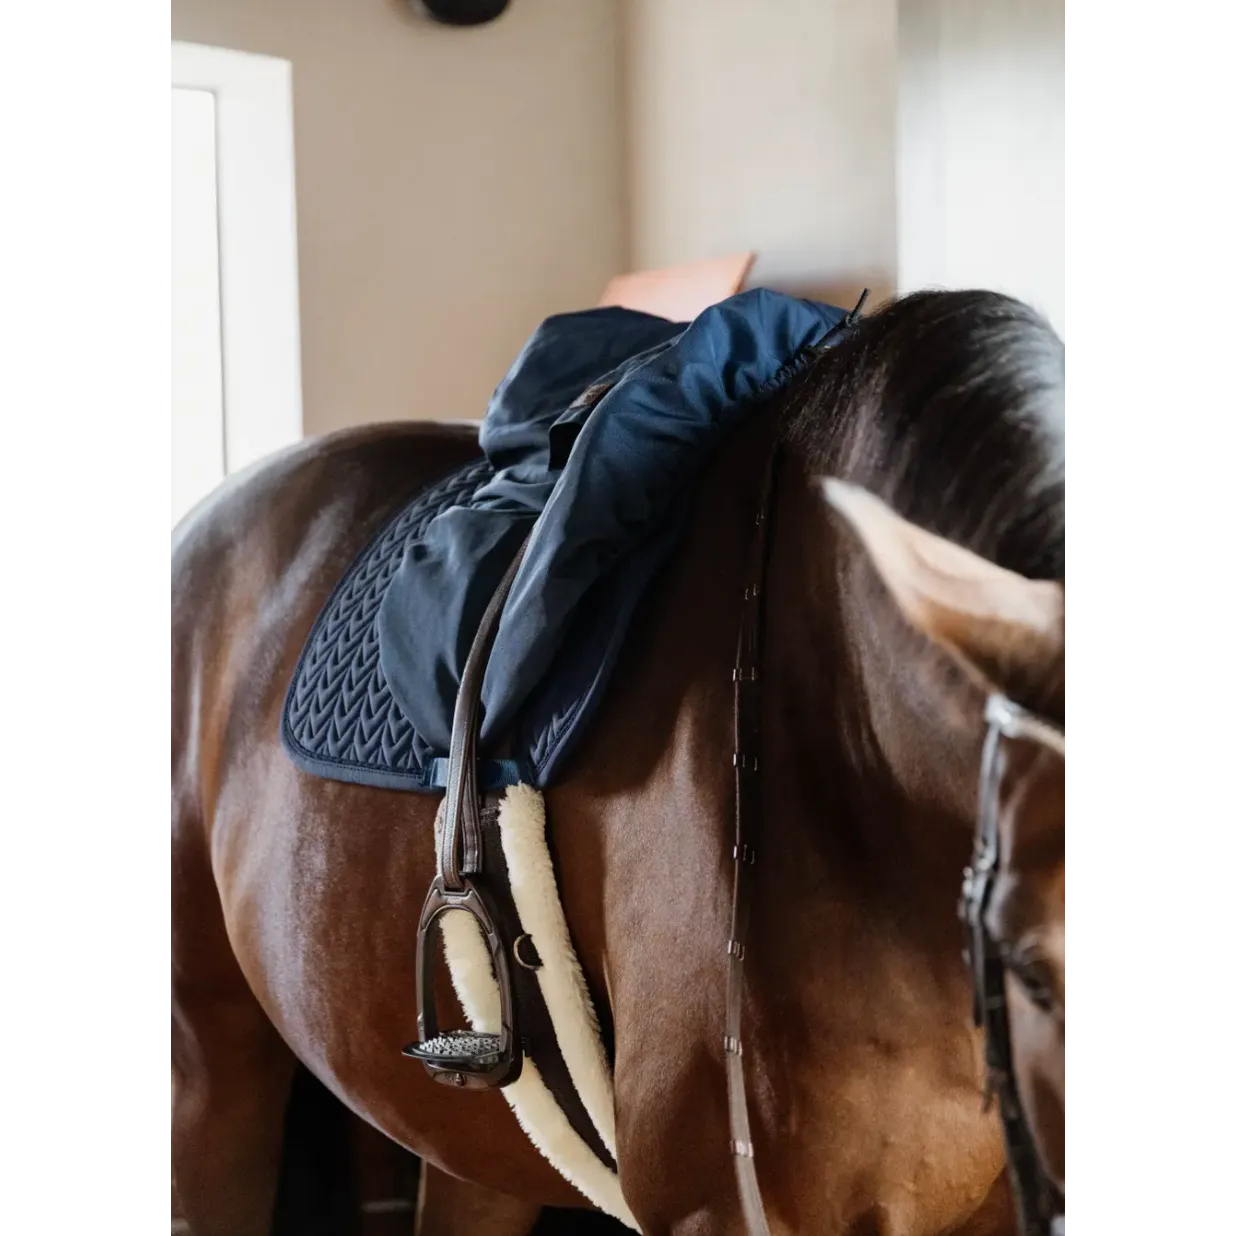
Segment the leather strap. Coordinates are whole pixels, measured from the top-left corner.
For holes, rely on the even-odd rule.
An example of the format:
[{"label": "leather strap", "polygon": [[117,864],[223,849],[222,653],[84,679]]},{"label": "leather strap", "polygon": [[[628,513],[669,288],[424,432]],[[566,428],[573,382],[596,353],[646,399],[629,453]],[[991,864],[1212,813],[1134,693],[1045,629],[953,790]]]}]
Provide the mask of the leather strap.
[{"label": "leather strap", "polygon": [[733,671],[735,807],[734,864],[724,1040],[731,1143],[742,1210],[749,1236],[770,1236],[759,1190],[743,1071],[741,1032],[744,964],[750,915],[751,869],[756,861],[760,832],[759,758],[760,746],[760,681],[765,589],[772,508],[780,451],[774,446],[764,475],[744,585],[736,659]]},{"label": "leather strap", "polygon": [[476,753],[481,691],[489,655],[503,609],[527,546],[526,539],[513,559],[484,611],[462,672],[454,713],[449,757],[444,830],[439,862],[439,874],[446,889],[455,893],[463,888],[463,876],[477,874],[481,869],[482,856],[480,807]]},{"label": "leather strap", "polygon": [[1054,1221],[1063,1215],[1064,1197],[1045,1172],[1029,1128],[1013,1071],[1011,1033],[1006,994],[1006,965],[998,943],[989,932],[986,919],[1000,862],[1001,837],[999,827],[1001,794],[1006,773],[1005,739],[1029,741],[1064,756],[1064,732],[999,694],[988,698],[985,713],[988,729],[983,748],[973,856],[965,875],[959,912],[969,931],[966,958],[973,979],[973,1021],[984,1033],[987,1074],[985,1103],[997,1100],[1004,1136],[1009,1175],[1022,1236],[1054,1236]]},{"label": "leather strap", "polygon": [[[744,964],[750,915],[751,875],[761,837],[759,772],[761,701],[760,684],[764,615],[764,600],[771,533],[772,505],[780,463],[780,444],[773,444],[764,475],[746,571],[736,659],[733,672],[734,700],[735,837],[730,939],[727,946],[728,962],[724,1045],[730,1128],[730,1148],[734,1158],[739,1195],[748,1236],[770,1236],[754,1164],[754,1149],[743,1073],[741,1030]],[[867,299],[869,289],[864,289],[856,305],[809,350],[817,355],[835,343],[855,324]]]}]

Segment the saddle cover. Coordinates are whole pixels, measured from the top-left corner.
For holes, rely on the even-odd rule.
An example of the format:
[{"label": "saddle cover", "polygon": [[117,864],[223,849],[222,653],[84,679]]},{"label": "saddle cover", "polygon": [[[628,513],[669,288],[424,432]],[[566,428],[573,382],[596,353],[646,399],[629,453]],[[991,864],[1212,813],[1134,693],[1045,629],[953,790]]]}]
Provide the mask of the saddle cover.
[{"label": "saddle cover", "polygon": [[444,787],[452,717],[462,669],[486,604],[525,538],[529,542],[498,627],[482,687],[481,776],[486,789],[519,783],[546,787],[596,712],[635,607],[684,531],[695,483],[718,446],[764,399],[782,388],[847,315],[839,308],[755,288],[713,306],[687,325],[623,309],[606,308],[550,318],[539,327],[492,398],[478,437],[483,457],[416,496],[377,534],[344,575],[310,633],[288,690],[282,721],[283,744],[298,767],[315,775],[395,789],[432,790]]}]

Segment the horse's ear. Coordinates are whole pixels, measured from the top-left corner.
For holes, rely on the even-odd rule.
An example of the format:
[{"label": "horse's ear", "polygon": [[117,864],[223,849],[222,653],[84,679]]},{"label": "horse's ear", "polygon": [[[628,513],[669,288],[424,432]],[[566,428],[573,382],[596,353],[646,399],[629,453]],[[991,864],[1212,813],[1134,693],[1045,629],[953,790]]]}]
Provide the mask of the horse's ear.
[{"label": "horse's ear", "polygon": [[907,622],[958,658],[967,670],[976,671],[991,685],[1003,687],[1012,677],[1055,662],[1064,649],[1064,588],[1057,582],[1032,580],[999,566],[904,519],[876,497],[860,487],[831,478],[821,482],[825,498],[857,534],[874,567]]}]

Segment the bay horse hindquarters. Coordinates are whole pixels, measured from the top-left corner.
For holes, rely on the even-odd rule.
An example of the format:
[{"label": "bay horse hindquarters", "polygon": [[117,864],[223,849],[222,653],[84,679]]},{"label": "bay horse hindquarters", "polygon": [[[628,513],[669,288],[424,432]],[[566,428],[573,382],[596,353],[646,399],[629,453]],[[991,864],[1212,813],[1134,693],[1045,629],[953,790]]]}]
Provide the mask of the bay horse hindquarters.
[{"label": "bay horse hindquarters", "polygon": [[[279,889],[278,879],[256,888],[262,877],[250,851],[281,819],[264,819],[265,793],[237,792],[239,769],[264,782],[262,759],[274,753],[251,742],[264,704],[279,696],[309,625],[348,560],[401,499],[477,455],[475,429],[421,423],[351,430],[292,448],[231,479],[180,522],[172,537],[173,690],[172,695],[172,1159],[176,1193],[194,1236],[266,1236],[271,1230],[282,1161],[284,1122],[298,1057],[285,1040],[278,968],[270,960],[271,923],[254,908]],[[494,1236],[523,1236],[541,1209],[473,1186],[474,1206],[460,1207],[460,1188],[432,1169],[421,1173],[422,1231],[433,1233],[476,1231],[478,1205],[497,1215]]]}]

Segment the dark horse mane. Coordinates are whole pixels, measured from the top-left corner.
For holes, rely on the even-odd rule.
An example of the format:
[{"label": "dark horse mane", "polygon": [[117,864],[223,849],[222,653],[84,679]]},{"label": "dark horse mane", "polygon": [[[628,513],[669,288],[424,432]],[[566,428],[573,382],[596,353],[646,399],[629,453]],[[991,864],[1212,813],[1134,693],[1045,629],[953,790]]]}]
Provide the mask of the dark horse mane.
[{"label": "dark horse mane", "polygon": [[1064,478],[1064,345],[1042,316],[1018,300],[990,291],[929,291],[904,296],[858,322],[841,344],[822,351],[796,382],[785,426],[786,438],[814,472],[839,475],[871,490],[906,518],[1005,567],[1032,578],[1063,581],[1065,557]]}]

